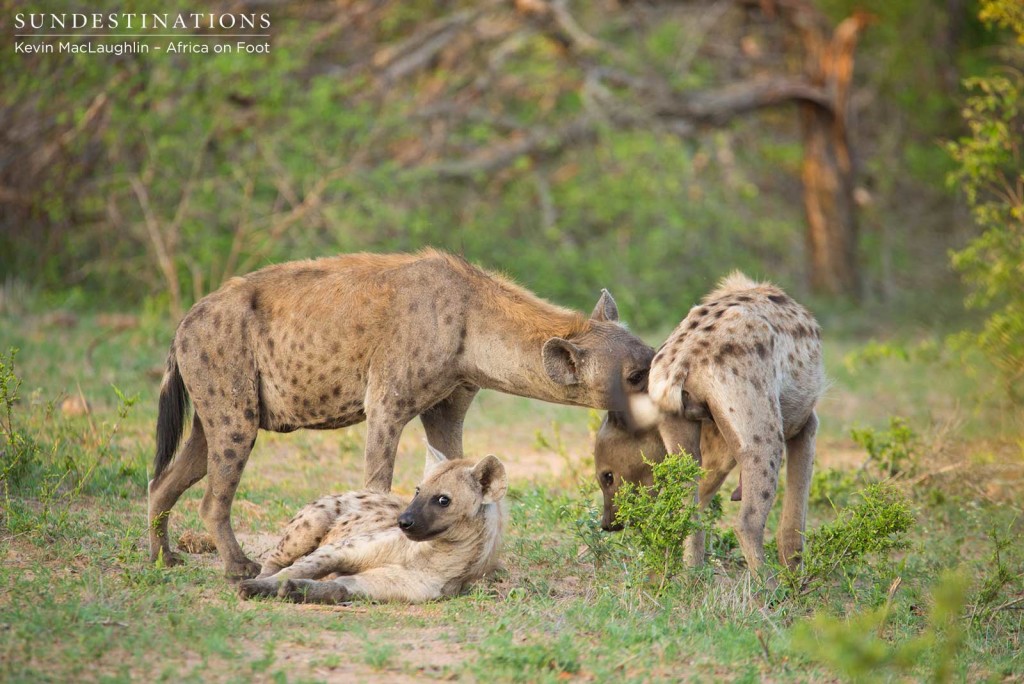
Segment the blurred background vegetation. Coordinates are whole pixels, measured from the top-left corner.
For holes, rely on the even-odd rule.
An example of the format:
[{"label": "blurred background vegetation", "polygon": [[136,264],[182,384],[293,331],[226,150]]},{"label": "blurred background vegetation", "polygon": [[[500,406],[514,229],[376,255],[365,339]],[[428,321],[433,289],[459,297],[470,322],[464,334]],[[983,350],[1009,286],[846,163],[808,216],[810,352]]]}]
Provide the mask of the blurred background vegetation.
[{"label": "blurred background vegetation", "polygon": [[[776,281],[812,303],[827,324],[861,311],[858,321],[873,331],[908,322],[947,332],[966,327],[968,345],[982,339],[1014,384],[1022,378],[1022,223],[1019,4],[1011,0],[645,0],[484,0],[479,2],[245,0],[204,6],[203,11],[272,13],[271,55],[16,55],[8,48],[0,56],[0,227],[1,308],[14,309],[27,300],[46,307],[109,310],[141,307],[175,316],[226,279],[272,262],[358,250],[409,250],[435,244],[507,273],[549,299],[586,309],[601,287],[611,287],[630,323],[643,330],[666,331],[718,277],[735,267]],[[103,0],[87,4],[40,2],[30,11],[165,12],[165,2]],[[965,289],[949,255],[969,245],[956,260],[982,313],[964,313]],[[4,22],[26,8],[15,0],[1,0]]]}]

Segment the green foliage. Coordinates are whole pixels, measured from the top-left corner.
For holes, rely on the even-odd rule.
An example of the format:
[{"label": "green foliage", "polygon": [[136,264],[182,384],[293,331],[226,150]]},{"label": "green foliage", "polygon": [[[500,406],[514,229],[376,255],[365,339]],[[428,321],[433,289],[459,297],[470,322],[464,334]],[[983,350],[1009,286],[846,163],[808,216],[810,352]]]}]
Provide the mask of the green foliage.
[{"label": "green foliage", "polygon": [[[926,628],[920,635],[893,643],[883,637],[892,612],[891,601],[877,609],[858,612],[846,619],[820,614],[794,629],[794,645],[811,659],[828,664],[845,680],[859,682],[885,681],[892,675],[917,676],[924,656],[929,656],[931,664],[928,680],[938,683],[952,682],[954,663],[962,644],[964,635],[959,620],[964,607],[969,582],[964,574],[947,573],[935,588]],[[899,586],[898,582],[893,585],[892,592]]]},{"label": "green foliage", "polygon": [[979,18],[987,24],[994,24],[1004,28],[1009,29],[1017,35],[1018,42],[1024,43],[1024,5],[1014,0],[980,0]]},{"label": "green foliage", "polygon": [[1024,558],[1018,544],[1015,545],[1011,522],[1007,530],[1001,530],[993,525],[987,532],[992,545],[992,552],[982,567],[985,571],[982,576],[974,599],[971,618],[978,621],[984,621],[991,618],[1002,609],[1010,607],[1021,600],[1000,603],[1006,589],[1012,587],[1020,587],[1024,577]]},{"label": "green foliage", "polygon": [[[976,344],[1003,374],[1006,390],[1013,401],[1024,402],[1024,152],[1021,135],[1024,125],[1024,79],[1019,75],[992,74],[964,81],[970,92],[962,112],[969,134],[947,145],[947,150],[958,166],[947,178],[950,185],[962,188],[981,234],[963,249],[952,254],[952,263],[973,290],[967,305],[988,310],[989,314],[980,332],[963,334],[958,342]],[[1016,29],[1019,39],[1024,40],[1024,22],[1019,4],[1013,0],[988,0],[982,3],[982,18]]]},{"label": "green foliage", "polygon": [[813,474],[809,496],[809,504],[814,505],[827,505],[838,508],[844,507],[863,484],[862,478],[854,471],[836,468],[816,469]]},{"label": "green foliage", "polygon": [[0,355],[0,436],[3,440],[0,450],[0,484],[5,492],[11,487],[19,487],[39,462],[39,446],[14,422],[14,406],[19,400],[19,391],[22,383],[15,371],[15,360],[18,350],[12,347],[5,356]]},{"label": "green foliage", "polygon": [[646,572],[661,578],[661,585],[683,568],[683,540],[701,525],[695,498],[697,483],[701,476],[701,468],[689,454],[681,453],[667,455],[661,462],[650,462],[653,472],[653,488],[627,482],[623,483],[616,495],[615,502],[618,507],[617,517],[625,526],[625,542],[632,551],[633,561]]},{"label": "green foliage", "polygon": [[890,418],[889,430],[879,431],[868,428],[862,429],[851,429],[851,438],[868,452],[869,464],[874,466],[883,478],[914,474],[920,459],[920,439],[904,418],[894,416]]},{"label": "green foliage", "polygon": [[859,501],[840,510],[836,519],[808,532],[802,566],[796,570],[783,570],[783,577],[787,585],[796,592],[805,594],[821,589],[836,573],[852,574],[871,557],[885,559],[890,552],[907,547],[907,534],[915,522],[907,500],[892,484],[876,483],[864,488],[859,494]]},{"label": "green foliage", "polygon": [[935,340],[929,339],[913,344],[906,344],[890,341],[881,342],[872,340],[843,356],[843,363],[848,372],[852,374],[864,367],[876,366],[882,361],[893,359],[905,362],[920,362],[927,363],[937,361],[940,357],[940,349]]},{"label": "green foliage", "polygon": [[583,552],[578,557],[591,559],[595,566],[595,570],[599,570],[611,560],[619,557],[624,548],[618,536],[609,534],[602,530],[600,523],[601,513],[594,504],[595,497],[599,495],[599,488],[592,477],[587,477],[576,495],[559,507],[559,520],[568,525],[573,536],[582,546]]},{"label": "green foliage", "polygon": [[[127,397],[117,387],[112,388],[118,399],[117,421],[100,432],[91,422],[88,427],[64,421],[48,426],[43,437],[34,430],[27,416],[16,410],[21,381],[15,370],[16,349],[11,349],[6,357],[0,356],[0,455],[0,491],[5,501],[5,524],[14,533],[36,533],[45,538],[54,538],[66,533],[74,522],[68,505],[85,494],[101,490],[122,497],[138,494],[145,479],[145,471],[128,462],[114,463],[115,440],[120,422],[126,418],[138,397]],[[55,422],[53,404],[46,405],[44,420],[49,423]]]}]

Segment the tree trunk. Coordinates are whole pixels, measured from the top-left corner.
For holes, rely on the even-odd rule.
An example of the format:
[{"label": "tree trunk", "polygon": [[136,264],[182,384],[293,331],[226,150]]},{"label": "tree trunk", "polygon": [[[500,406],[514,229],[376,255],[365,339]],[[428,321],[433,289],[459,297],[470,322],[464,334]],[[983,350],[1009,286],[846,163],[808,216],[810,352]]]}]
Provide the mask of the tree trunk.
[{"label": "tree trunk", "polygon": [[868,21],[868,15],[859,13],[841,22],[830,37],[821,16],[810,4],[798,3],[788,17],[801,36],[805,52],[805,71],[809,82],[829,93],[831,104],[828,108],[806,103],[800,104],[804,151],[801,176],[803,181],[811,287],[818,292],[831,295],[861,296],[861,281],[858,260],[858,225],[854,194],[855,170],[850,148],[848,121],[849,97],[857,37]]}]

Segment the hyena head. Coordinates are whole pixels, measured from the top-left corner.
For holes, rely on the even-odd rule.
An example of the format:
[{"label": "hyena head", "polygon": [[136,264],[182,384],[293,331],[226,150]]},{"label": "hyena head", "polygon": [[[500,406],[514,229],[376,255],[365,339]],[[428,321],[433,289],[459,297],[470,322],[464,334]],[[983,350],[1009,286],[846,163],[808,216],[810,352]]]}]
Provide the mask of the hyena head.
[{"label": "hyena head", "polygon": [[478,517],[483,506],[497,503],[505,495],[507,488],[507,479],[504,466],[496,456],[490,454],[475,464],[468,460],[448,460],[446,456],[428,444],[424,478],[416,490],[416,495],[398,519],[399,528],[413,541],[425,541],[442,536],[458,537],[459,529],[474,522]]},{"label": "hyena head", "polygon": [[609,531],[622,530],[622,525],[616,521],[617,508],[613,499],[624,481],[649,486],[653,484],[652,467],[643,461],[660,462],[666,455],[664,444],[657,428],[651,428],[634,433],[627,427],[625,416],[619,412],[608,412],[596,436],[594,451],[595,471],[603,496],[602,529]]},{"label": "hyena head", "polygon": [[615,301],[607,290],[602,290],[602,294],[584,327],[569,338],[554,337],[547,339],[542,348],[542,358],[545,370],[551,380],[564,387],[568,396],[581,405],[609,408],[617,390],[632,394],[646,391],[648,374],[655,351],[619,322],[619,315]]}]

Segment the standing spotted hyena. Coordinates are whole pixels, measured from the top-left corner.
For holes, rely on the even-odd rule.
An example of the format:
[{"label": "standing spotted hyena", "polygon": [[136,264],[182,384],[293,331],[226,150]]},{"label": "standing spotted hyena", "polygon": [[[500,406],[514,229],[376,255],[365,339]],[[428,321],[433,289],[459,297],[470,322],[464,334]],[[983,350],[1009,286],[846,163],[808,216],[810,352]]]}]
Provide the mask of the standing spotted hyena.
[{"label": "standing spotted hyena", "polygon": [[[363,491],[325,497],[301,510],[287,527],[279,544],[264,563],[259,578],[240,582],[239,593],[244,598],[275,595],[298,602],[337,603],[355,598],[416,603],[457,595],[496,567],[506,515],[503,497],[508,486],[504,467],[493,454],[475,464],[466,460],[449,460],[428,444],[424,478],[411,501],[386,493]],[[334,574],[334,579],[319,581]]]},{"label": "standing spotted hyena", "polygon": [[[253,577],[260,568],[239,547],[229,520],[233,497],[259,429],[288,432],[301,428],[332,429],[366,421],[365,486],[376,491],[389,492],[400,433],[407,422],[419,415],[430,443],[455,458],[461,458],[463,418],[480,387],[565,404],[609,409],[613,371],[629,391],[644,391],[653,350],[619,324],[615,300],[604,290],[591,317],[550,304],[505,279],[443,252],[427,250],[415,255],[360,254],[280,264],[232,280],[197,303],[181,321],[173,341],[160,394],[154,474],[149,487],[150,555],[172,565],[181,561],[169,546],[167,515],[183,492],[205,476],[209,480],[200,511],[230,577]],[[191,435],[176,456],[190,397],[195,409]]]},{"label": "standing spotted hyena", "polygon": [[[650,469],[641,462],[640,449],[653,461],[682,448],[699,460],[707,473],[698,487],[698,505],[705,506],[738,462],[742,492],[737,534],[749,570],[757,571],[765,561],[763,539],[767,516],[774,500],[784,452],[787,465],[787,480],[782,515],[777,535],[780,560],[790,566],[800,561],[818,422],[814,409],[825,387],[820,328],[811,313],[773,285],[755,282],[740,273],[733,273],[686,316],[652,360],[648,393],[635,395],[627,403],[635,432],[628,429],[622,415],[609,415],[599,433],[595,451],[597,475],[605,497],[605,520],[610,528],[614,521],[614,495],[623,480],[650,483]],[[687,559],[693,565],[704,562],[704,535],[697,532],[687,540]],[[657,445],[655,426],[663,444]]]}]

